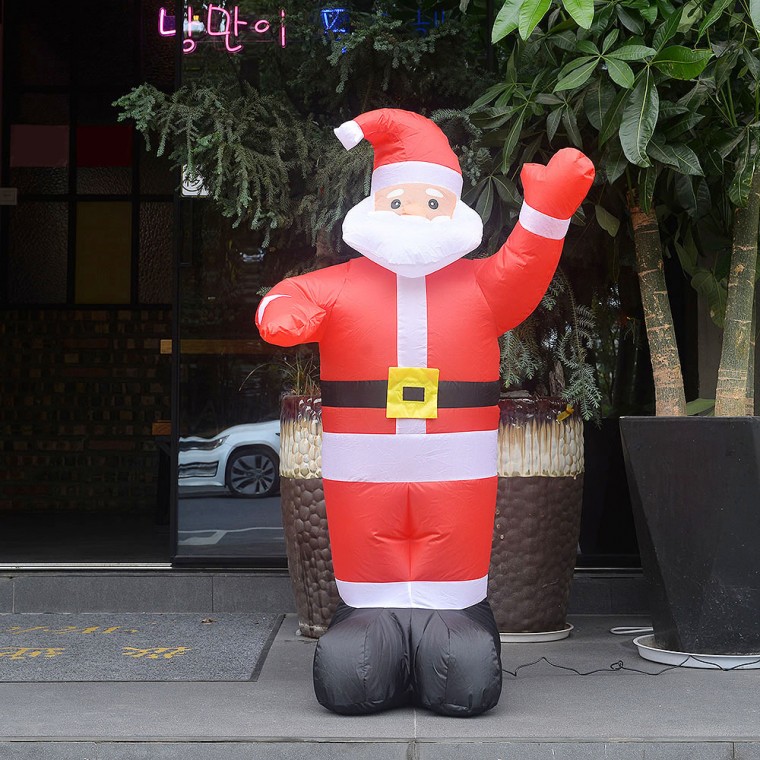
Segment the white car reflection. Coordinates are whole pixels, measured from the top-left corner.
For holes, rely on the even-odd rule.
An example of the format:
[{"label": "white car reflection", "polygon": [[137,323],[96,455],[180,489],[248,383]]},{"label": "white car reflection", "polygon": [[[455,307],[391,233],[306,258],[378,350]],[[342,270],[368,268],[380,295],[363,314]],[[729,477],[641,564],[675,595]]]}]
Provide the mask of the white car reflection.
[{"label": "white car reflection", "polygon": [[212,438],[186,437],[179,438],[178,478],[180,486],[226,486],[234,496],[261,498],[276,494],[279,489],[280,420],[262,422],[238,425],[225,429]]}]

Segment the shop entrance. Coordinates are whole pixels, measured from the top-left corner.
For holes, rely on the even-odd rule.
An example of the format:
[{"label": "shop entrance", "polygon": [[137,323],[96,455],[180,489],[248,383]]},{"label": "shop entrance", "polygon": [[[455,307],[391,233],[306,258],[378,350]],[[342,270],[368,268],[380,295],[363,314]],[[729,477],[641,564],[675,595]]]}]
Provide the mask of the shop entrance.
[{"label": "shop entrance", "polygon": [[160,494],[161,468],[153,423],[170,417],[170,359],[160,354],[160,339],[172,336],[173,191],[176,183],[167,161],[145,151],[141,137],[127,124],[118,122],[114,101],[144,80],[170,92],[174,85],[174,54],[153,31],[161,3],[148,0],[63,4],[45,0],[29,3],[6,0],[2,5],[2,114],[0,236],[0,298],[3,369],[0,378],[0,457],[0,564],[169,562],[169,503]]}]

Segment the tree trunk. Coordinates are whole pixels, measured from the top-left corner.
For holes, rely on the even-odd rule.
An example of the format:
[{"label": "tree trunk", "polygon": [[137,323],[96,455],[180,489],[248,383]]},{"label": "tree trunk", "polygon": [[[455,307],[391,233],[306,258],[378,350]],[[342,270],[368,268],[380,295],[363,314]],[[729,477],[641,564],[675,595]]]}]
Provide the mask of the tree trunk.
[{"label": "tree trunk", "polygon": [[756,171],[753,178],[747,206],[736,210],[733,237],[733,246],[728,285],[726,312],[721,357],[718,373],[715,416],[742,416],[746,415],[750,353],[751,355],[752,321],[757,253],[758,225],[760,217],[760,172]]},{"label": "tree trunk", "polygon": [[657,219],[654,209],[645,212],[629,199],[640,288],[654,379],[656,410],[656,416],[685,416],[686,410],[684,387],[669,300],[665,280],[661,244]]},{"label": "tree trunk", "polygon": [[745,413],[746,416],[754,416],[755,398],[754,399],[755,371],[756,340],[757,322],[757,300],[756,293],[757,287],[755,284],[754,293],[754,299],[752,313],[752,324],[750,332],[750,348],[749,352]]}]

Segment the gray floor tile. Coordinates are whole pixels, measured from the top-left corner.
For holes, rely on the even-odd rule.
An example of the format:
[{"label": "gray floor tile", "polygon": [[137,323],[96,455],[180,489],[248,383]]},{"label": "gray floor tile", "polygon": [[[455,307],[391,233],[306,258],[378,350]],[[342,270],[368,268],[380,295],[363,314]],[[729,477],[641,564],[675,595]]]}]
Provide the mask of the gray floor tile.
[{"label": "gray floor tile", "polygon": [[697,743],[678,743],[633,741],[629,742],[553,742],[535,743],[523,742],[418,743],[418,760],[651,760],[732,760],[732,744],[728,742],[703,744]]},{"label": "gray floor tile", "polygon": [[13,611],[13,592],[14,582],[12,578],[6,577],[0,577],[0,613],[8,613]]},{"label": "gray floor tile", "polygon": [[15,612],[208,612],[212,610],[212,577],[195,574],[158,573],[126,576],[108,573],[83,575],[53,575],[47,574],[18,576],[15,581]]},{"label": "gray floor tile", "polygon": [[97,744],[90,742],[5,742],[0,739],[0,756],[4,760],[99,760]]},{"label": "gray floor tile", "polygon": [[268,575],[256,574],[234,574],[214,574],[213,579],[213,611],[218,612],[289,612],[295,611],[295,603],[290,579],[286,573]]},{"label": "gray floor tile", "polygon": [[234,744],[230,743],[145,743],[103,743],[98,745],[97,760],[265,760],[273,759],[280,760],[335,760],[407,760],[407,742],[376,742],[371,744],[354,742],[325,742],[306,745],[300,742],[279,742],[273,743],[255,742]]}]

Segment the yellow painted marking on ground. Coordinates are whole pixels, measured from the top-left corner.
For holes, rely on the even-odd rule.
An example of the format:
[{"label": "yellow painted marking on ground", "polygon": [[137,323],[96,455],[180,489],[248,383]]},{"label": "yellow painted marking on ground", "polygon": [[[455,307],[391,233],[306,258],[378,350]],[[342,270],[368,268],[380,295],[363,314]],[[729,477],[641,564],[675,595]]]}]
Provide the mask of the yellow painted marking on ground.
[{"label": "yellow painted marking on ground", "polygon": [[129,633],[139,633],[138,629],[123,629],[122,626],[113,626],[105,628],[101,626],[65,626],[58,628],[52,628],[49,626],[41,625],[28,627],[16,626],[12,626],[0,632],[9,633],[14,635],[21,634],[39,632],[45,632],[57,635],[76,634],[112,634],[118,631]]},{"label": "yellow painted marking on ground", "polygon": [[191,648],[182,646],[170,647],[140,648],[127,646],[123,648],[123,655],[138,659],[142,658],[149,659],[172,659],[173,657],[185,654],[191,650]]},{"label": "yellow painted marking on ground", "polygon": [[43,648],[17,647],[2,647],[0,650],[0,658],[5,658],[11,660],[23,660],[31,658],[41,657],[44,659],[49,659],[58,656],[64,652],[64,648],[53,648],[49,647]]}]

